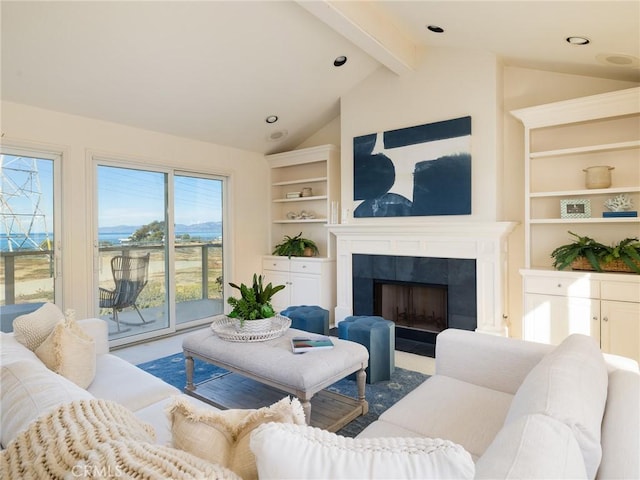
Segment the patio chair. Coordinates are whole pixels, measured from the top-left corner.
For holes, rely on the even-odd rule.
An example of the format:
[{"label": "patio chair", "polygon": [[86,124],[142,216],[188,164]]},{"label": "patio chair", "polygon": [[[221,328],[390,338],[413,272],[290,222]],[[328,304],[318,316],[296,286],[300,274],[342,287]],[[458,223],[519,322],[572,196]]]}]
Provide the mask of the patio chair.
[{"label": "patio chair", "polygon": [[131,307],[135,308],[143,323],[152,323],[146,321],[142,315],[136,303],[138,297],[147,284],[149,261],[150,254],[148,252],[146,255],[137,257],[121,255],[111,258],[111,266],[113,277],[115,284],[115,288],[111,290],[100,287],[99,292],[100,297],[99,302],[100,308],[109,308],[113,310],[112,318],[117,324],[118,333],[121,331],[118,312],[125,308]]}]

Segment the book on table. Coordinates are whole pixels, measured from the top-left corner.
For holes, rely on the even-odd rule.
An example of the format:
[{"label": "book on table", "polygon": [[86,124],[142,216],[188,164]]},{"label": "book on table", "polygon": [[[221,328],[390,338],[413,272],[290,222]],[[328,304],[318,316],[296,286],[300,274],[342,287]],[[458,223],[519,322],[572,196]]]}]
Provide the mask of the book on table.
[{"label": "book on table", "polygon": [[302,353],[310,351],[322,350],[327,349],[333,348],[333,343],[328,336],[323,336],[314,338],[306,337],[294,337],[291,339],[292,349],[294,353]]}]

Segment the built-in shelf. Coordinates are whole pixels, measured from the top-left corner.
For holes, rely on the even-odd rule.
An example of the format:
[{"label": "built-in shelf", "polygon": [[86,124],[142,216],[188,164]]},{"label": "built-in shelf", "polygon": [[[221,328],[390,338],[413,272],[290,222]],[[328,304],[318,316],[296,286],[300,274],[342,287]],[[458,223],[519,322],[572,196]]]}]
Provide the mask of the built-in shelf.
[{"label": "built-in shelf", "polygon": [[640,226],[640,219],[637,217],[623,217],[607,218],[601,217],[603,218],[563,218],[541,219],[531,219],[530,224],[583,224],[606,223],[616,224],[625,223],[638,223]]},{"label": "built-in shelf", "polygon": [[284,220],[274,220],[273,223],[276,224],[294,224],[315,223],[327,223],[327,219],[325,218],[312,218],[314,219]]},{"label": "built-in shelf", "polygon": [[546,192],[533,192],[528,195],[532,198],[553,197],[573,197],[582,196],[609,195],[625,193],[633,193],[640,192],[640,187],[636,186],[630,187],[618,187],[603,189],[587,189]]},{"label": "built-in shelf", "polygon": [[[332,145],[319,146],[270,155],[266,157],[270,166],[271,242],[271,249],[281,242],[285,236],[294,236],[300,234],[305,238],[312,240],[317,244],[321,257],[330,257],[334,255],[332,245],[336,243],[325,226],[333,216],[337,216],[340,190],[340,174],[339,149]],[[291,192],[303,192],[308,195],[286,198]],[[300,218],[308,215],[314,218]]]},{"label": "built-in shelf", "polygon": [[[604,244],[612,244],[629,237],[637,237],[640,230],[640,217],[603,217],[606,201],[623,193],[631,198],[634,211],[640,207],[640,87],[520,109],[511,113],[524,124],[525,202],[525,269],[549,268],[552,264],[551,251],[570,241],[569,230],[581,236],[589,236]],[[610,166],[611,180],[610,188],[586,189],[586,168],[599,165]],[[562,218],[562,200],[583,200],[588,218]]]},{"label": "built-in shelf", "polygon": [[279,203],[300,202],[318,200],[325,200],[328,198],[325,194],[320,196],[315,196],[299,197],[287,199],[288,198],[283,198],[273,199],[272,201],[275,203]]},{"label": "built-in shelf", "polygon": [[537,152],[533,152],[529,154],[529,158],[533,159],[538,158],[562,156],[609,151],[636,148],[640,147],[640,141],[629,141],[625,142],[620,142],[605,144],[590,145],[582,147],[567,148],[561,149]]}]

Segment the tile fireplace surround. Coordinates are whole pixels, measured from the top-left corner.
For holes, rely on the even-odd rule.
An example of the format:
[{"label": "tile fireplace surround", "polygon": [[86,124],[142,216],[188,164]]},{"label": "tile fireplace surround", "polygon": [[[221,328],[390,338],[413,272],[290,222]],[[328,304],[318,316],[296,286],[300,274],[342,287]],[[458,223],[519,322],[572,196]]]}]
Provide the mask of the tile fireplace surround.
[{"label": "tile fireplace surround", "polygon": [[336,324],[348,316],[352,315],[353,308],[352,259],[353,254],[387,255],[398,256],[470,259],[476,259],[477,332],[507,336],[505,300],[506,290],[507,237],[517,224],[512,222],[429,222],[410,224],[347,224],[329,225],[329,230],[336,237],[337,305],[335,311]]}]

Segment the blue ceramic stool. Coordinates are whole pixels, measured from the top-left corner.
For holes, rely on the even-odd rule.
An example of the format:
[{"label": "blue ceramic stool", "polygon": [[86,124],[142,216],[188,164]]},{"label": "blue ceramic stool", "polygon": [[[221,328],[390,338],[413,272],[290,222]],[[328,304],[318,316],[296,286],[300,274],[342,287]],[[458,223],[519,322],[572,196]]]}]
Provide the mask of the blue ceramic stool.
[{"label": "blue ceramic stool", "polygon": [[329,311],[318,306],[312,306],[303,305],[299,306],[291,306],[279,313],[282,315],[291,318],[291,328],[302,330],[325,335],[329,335]]},{"label": "blue ceramic stool", "polygon": [[389,380],[395,368],[395,323],[380,316],[350,316],[339,322],[338,327],[339,338],[356,342],[366,347],[369,353],[369,365],[366,371],[367,375],[366,379],[367,383],[374,383],[384,380]]}]

